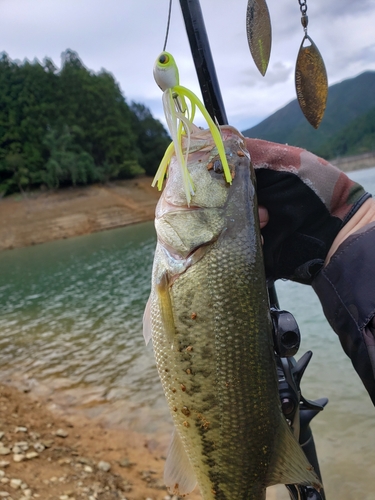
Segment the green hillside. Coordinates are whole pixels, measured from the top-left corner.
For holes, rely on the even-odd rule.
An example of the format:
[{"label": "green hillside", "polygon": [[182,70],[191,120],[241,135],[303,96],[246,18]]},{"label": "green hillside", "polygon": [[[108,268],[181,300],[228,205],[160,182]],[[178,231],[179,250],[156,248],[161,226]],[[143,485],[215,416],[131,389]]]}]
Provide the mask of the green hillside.
[{"label": "green hillside", "polygon": [[153,118],[148,108],[138,103],[128,104],[113,76],[105,70],[95,73],[86,68],[76,52],[67,49],[62,56],[62,67],[58,71],[51,59],[45,59],[42,64],[38,61],[20,63],[9,58],[6,53],[0,54],[0,196],[14,192],[41,187],[56,188],[63,186],[92,183],[131,177],[139,173],[154,174],[170,140],[167,132],[159,121]]},{"label": "green hillside", "polygon": [[317,154],[327,158],[334,158],[339,156],[354,155],[360,154],[369,151],[375,150],[375,107],[368,112],[355,119],[351,122],[330,140],[323,144],[323,146],[318,149]]},{"label": "green hillside", "polygon": [[[360,125],[369,130],[370,137],[358,146],[358,150],[368,150],[375,149],[375,145],[371,138],[371,126],[368,122],[374,123],[374,114],[370,113],[368,117],[364,118],[375,105],[375,71],[369,71],[360,75],[329,87],[327,106],[324,117],[317,131],[313,128],[304,117],[299,107],[297,100],[291,102],[254,127],[247,129],[242,133],[246,136],[299,146],[321,154],[321,151],[329,150],[331,155],[335,155],[338,147],[342,150],[344,146],[337,146],[344,140],[345,136],[340,137],[346,127],[353,127],[353,141],[355,128]],[[356,150],[357,146],[351,142],[346,154],[351,154],[351,150]],[[357,140],[363,140],[359,134]],[[362,123],[362,117],[366,125]]]}]

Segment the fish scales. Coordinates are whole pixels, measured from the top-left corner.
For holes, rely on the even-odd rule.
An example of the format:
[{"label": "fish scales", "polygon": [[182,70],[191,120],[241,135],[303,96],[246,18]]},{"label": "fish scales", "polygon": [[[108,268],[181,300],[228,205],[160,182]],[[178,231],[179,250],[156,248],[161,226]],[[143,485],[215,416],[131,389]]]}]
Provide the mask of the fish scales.
[{"label": "fish scales", "polygon": [[[155,256],[150,304],[152,338],[158,370],[177,433],[205,500],[264,499],[266,486],[278,482],[281,449],[294,439],[281,413],[272,340],[272,327],[267,297],[253,175],[250,168],[250,159],[239,133],[229,127],[223,130],[227,157],[234,176],[232,186],[228,186],[222,176],[209,168],[218,153],[212,144],[210,153],[199,151],[189,156],[189,168],[196,188],[191,207],[186,207],[177,168],[172,160],[167,185],[157,208],[156,225],[158,240]],[[174,493],[186,493],[178,480],[182,473],[176,473],[176,483],[168,485]],[[310,482],[316,477],[311,473]]]}]

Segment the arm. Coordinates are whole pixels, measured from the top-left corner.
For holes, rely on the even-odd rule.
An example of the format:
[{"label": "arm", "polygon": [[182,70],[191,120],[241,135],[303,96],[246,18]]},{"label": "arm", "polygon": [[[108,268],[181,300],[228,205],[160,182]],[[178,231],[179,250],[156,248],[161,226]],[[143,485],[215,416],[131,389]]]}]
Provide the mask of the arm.
[{"label": "arm", "polygon": [[266,273],[269,280],[288,279],[311,285],[319,297],[325,315],[340,341],[375,405],[375,200],[358,184],[349,179],[345,174],[324,160],[302,149],[255,139],[245,139],[256,173],[260,220],[264,241],[264,250]]},{"label": "arm", "polygon": [[343,227],[332,246],[325,267],[319,272],[311,284],[320,299],[324,313],[332,328],[338,335],[343,348],[361,379],[375,406],[375,200],[371,199],[366,202],[356,215],[357,224],[350,224],[352,228]]}]

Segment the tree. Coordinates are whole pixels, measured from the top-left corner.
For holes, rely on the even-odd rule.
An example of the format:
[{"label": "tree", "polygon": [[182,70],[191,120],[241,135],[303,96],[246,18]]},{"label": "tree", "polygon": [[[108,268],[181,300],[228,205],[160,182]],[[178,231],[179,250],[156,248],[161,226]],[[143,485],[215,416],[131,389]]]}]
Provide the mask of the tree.
[{"label": "tree", "polygon": [[50,188],[57,188],[61,185],[71,184],[75,186],[78,184],[87,184],[88,182],[97,180],[97,175],[94,161],[91,155],[84,150],[79,144],[79,140],[75,138],[82,136],[83,132],[78,126],[69,127],[65,125],[62,130],[52,129],[45,136],[44,143],[49,152],[49,158],[41,175],[42,181]]},{"label": "tree", "polygon": [[149,109],[143,104],[132,102],[131,107],[133,114],[133,127],[137,137],[137,145],[138,161],[145,171],[147,175],[154,175],[164,154],[166,149],[171,141],[170,137],[160,121],[154,119]]},{"label": "tree", "polygon": [[113,76],[104,70],[94,73],[86,68],[76,52],[69,49],[62,54],[62,66],[59,72],[52,60],[46,57],[42,63],[36,60],[21,63],[13,61],[3,52],[0,56],[0,193],[7,193],[34,188],[44,184],[52,188],[68,185],[85,184],[90,182],[131,177],[146,171],[150,175],[154,173],[169,141],[166,131],[145,106],[133,103],[131,109],[128,104]]}]

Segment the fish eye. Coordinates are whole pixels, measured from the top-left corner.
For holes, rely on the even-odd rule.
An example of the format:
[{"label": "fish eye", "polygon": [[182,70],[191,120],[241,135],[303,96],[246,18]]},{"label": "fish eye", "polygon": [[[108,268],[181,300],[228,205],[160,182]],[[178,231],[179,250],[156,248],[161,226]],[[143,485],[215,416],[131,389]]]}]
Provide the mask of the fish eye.
[{"label": "fish eye", "polygon": [[214,172],[218,174],[222,174],[224,171],[222,163],[220,160],[216,160],[213,165],[213,168]]},{"label": "fish eye", "polygon": [[162,64],[167,64],[169,62],[169,58],[166,54],[162,54],[159,58],[159,62]]}]

